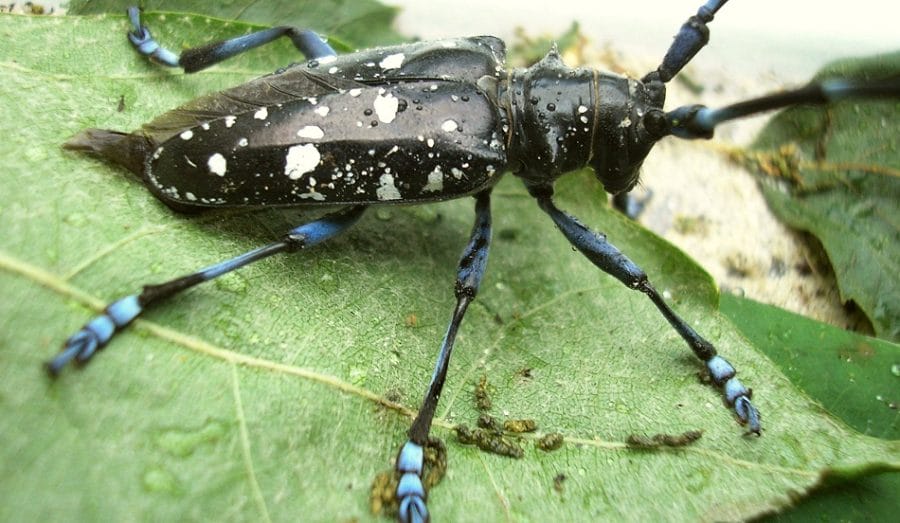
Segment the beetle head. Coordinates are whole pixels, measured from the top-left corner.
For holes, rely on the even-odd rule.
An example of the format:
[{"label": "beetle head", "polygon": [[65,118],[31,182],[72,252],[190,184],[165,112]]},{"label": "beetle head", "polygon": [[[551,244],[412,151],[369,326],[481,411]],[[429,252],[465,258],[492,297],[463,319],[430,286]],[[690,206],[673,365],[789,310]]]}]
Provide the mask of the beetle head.
[{"label": "beetle head", "polygon": [[608,193],[615,194],[630,191],[638,182],[640,167],[659,136],[647,128],[647,113],[657,113],[664,102],[665,92],[661,85],[647,85],[637,80],[608,73],[598,73],[591,155],[590,165]]}]

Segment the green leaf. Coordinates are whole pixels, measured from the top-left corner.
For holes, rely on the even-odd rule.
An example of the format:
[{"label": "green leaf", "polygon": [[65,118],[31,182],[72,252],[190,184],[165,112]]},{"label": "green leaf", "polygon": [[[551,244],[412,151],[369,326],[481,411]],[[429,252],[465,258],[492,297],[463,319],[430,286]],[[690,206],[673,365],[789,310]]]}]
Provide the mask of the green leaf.
[{"label": "green leaf", "polygon": [[566,31],[557,35],[532,37],[526,34],[521,28],[517,30],[516,39],[509,48],[507,58],[507,64],[511,67],[528,67],[538,62],[547,54],[547,50],[555,45],[561,55],[565,55],[567,50],[574,49],[586,40],[577,21],[573,21]]},{"label": "green leaf", "polygon": [[[721,311],[800,388],[829,411],[860,432],[885,439],[900,440],[900,416],[898,409],[897,383],[900,378],[900,347],[889,342],[856,334],[768,305],[736,297],[727,293],[721,297]],[[896,493],[900,487],[900,475],[894,474],[874,477],[821,490],[792,511],[779,517],[777,521],[807,521],[820,519],[822,513],[845,522],[866,519],[876,521],[892,519],[896,504]]]},{"label": "green leaf", "polygon": [[[399,8],[384,5],[374,0],[267,0],[263,2],[248,2],[244,0],[221,0],[214,2],[199,0],[141,0],[140,5],[146,11],[163,12],[196,13],[225,20],[239,21],[268,26],[275,24],[311,29],[328,36],[332,44],[339,43],[336,48],[346,50],[400,42],[405,39],[391,27]],[[136,0],[70,0],[67,12],[74,15],[82,15],[108,13],[123,14],[127,7],[136,5]],[[198,40],[182,40],[195,46],[214,39],[202,37]],[[188,35],[182,34],[174,38],[172,42],[179,42]]]},{"label": "green leaf", "polygon": [[[62,150],[58,145],[86,126],[129,129],[201,93],[238,83],[296,59],[289,43],[192,75],[156,68],[134,53],[123,36],[128,24],[122,16],[47,18],[1,15],[0,20],[0,133],[4,170],[0,180],[0,284],[6,298],[0,302],[0,405],[8,421],[0,426],[0,520],[48,521],[97,520],[371,520],[367,491],[376,472],[389,469],[427,385],[453,301],[452,278],[473,217],[470,199],[413,207],[378,207],[345,236],[316,249],[268,260],[171,300],[122,333],[86,368],[50,383],[39,365],[107,301],[273,240],[297,218],[290,213],[236,211],[189,217],[173,214],[123,171]],[[588,174],[569,176],[560,183],[559,204],[607,235],[645,269],[683,315],[737,366],[763,414],[764,436],[746,438],[715,390],[697,378],[698,362],[647,299],[599,272],[572,249],[538,210],[520,182],[508,176],[494,192],[495,242],[484,286],[462,327],[433,433],[448,442],[449,472],[428,498],[433,513],[446,520],[483,520],[739,519],[786,507],[817,485],[900,468],[899,443],[863,436],[821,410],[717,312],[716,290],[707,275],[679,251],[607,208],[603,192]],[[529,444],[521,461],[490,455],[456,442],[449,428],[477,417],[472,390],[482,373],[491,380],[495,414],[537,419],[540,431],[564,433],[564,448],[547,454]],[[194,42],[251,29],[241,23],[171,15],[147,19],[162,40]],[[630,434],[678,433],[703,429],[702,439],[684,450],[632,451],[623,443]]]},{"label": "green leaf", "polygon": [[[812,233],[821,241],[833,266],[843,301],[855,302],[868,317],[879,337],[896,341],[900,338],[900,219],[900,101],[875,102],[868,100],[843,102],[824,108],[799,107],[783,112],[772,119],[754,145],[754,162],[760,169],[764,195],[776,215],[792,227]],[[900,79],[900,57],[898,53],[832,64],[816,78],[837,77],[868,79],[890,78]]]},{"label": "green leaf", "polygon": [[898,386],[900,379],[900,346],[889,342],[856,334],[768,305],[736,297],[728,293],[722,295],[721,310],[755,345],[777,364],[792,382],[850,426],[865,434],[884,439],[900,439],[900,422]]}]

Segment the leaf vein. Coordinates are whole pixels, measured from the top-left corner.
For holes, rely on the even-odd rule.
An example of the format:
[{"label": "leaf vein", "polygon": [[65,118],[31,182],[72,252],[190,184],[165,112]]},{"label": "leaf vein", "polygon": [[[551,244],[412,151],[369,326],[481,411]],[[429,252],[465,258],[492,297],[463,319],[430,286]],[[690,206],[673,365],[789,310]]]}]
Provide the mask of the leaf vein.
[{"label": "leaf vein", "polygon": [[266,502],[259,485],[256,475],[252,457],[245,413],[243,407],[237,370],[237,366],[235,362],[231,362],[232,389],[240,435],[242,457],[247,473],[251,489],[255,500],[261,513],[262,520],[266,522],[271,522]]}]

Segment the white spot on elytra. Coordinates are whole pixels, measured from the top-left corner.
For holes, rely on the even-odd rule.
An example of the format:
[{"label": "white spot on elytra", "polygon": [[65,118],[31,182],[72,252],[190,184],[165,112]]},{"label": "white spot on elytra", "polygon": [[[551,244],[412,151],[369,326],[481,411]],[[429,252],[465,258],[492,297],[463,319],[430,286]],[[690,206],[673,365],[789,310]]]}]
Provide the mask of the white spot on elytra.
[{"label": "white spot on elytra", "polygon": [[401,198],[399,191],[394,183],[394,178],[392,175],[385,173],[380,176],[379,181],[380,186],[376,190],[376,195],[379,200],[396,200]]},{"label": "white spot on elytra", "polygon": [[193,132],[190,130],[186,130],[180,134],[181,139],[186,140],[190,140],[193,136]]},{"label": "white spot on elytra", "polygon": [[261,107],[261,108],[257,110],[254,114],[254,118],[260,120],[266,120],[268,116],[268,112],[266,107]]},{"label": "white spot on elytra", "polygon": [[294,180],[298,179],[304,174],[313,171],[319,164],[321,157],[319,152],[314,144],[304,144],[290,147],[285,159],[286,162],[284,172],[290,179]]},{"label": "white spot on elytra", "polygon": [[392,93],[385,95],[379,93],[373,103],[375,111],[380,121],[384,123],[391,123],[396,117],[399,105],[399,98],[394,97]]},{"label": "white spot on elytra", "polygon": [[233,126],[236,120],[236,116],[232,115],[229,115],[224,118],[224,120],[226,128],[229,128]]},{"label": "white spot on elytra", "polygon": [[619,127],[622,128],[626,128],[631,126],[632,122],[630,118],[626,117],[620,122]]},{"label": "white spot on elytra", "polygon": [[238,146],[242,147],[246,147],[248,144],[249,143],[247,138],[241,138],[238,142]]},{"label": "white spot on elytra", "polygon": [[451,170],[452,175],[458,180],[462,178],[464,173],[459,169],[455,167],[454,166]]},{"label": "white spot on elytra", "polygon": [[362,90],[359,88],[353,88],[355,89],[350,89],[348,93],[351,97],[356,97],[360,96]]},{"label": "white spot on elytra", "polygon": [[195,195],[191,192],[186,192],[185,195],[186,199],[190,201],[196,201],[197,199]]},{"label": "white spot on elytra", "polygon": [[324,135],[324,131],[320,127],[316,126],[306,126],[299,129],[296,134],[300,137],[312,139],[321,139]]},{"label": "white spot on elytra", "polygon": [[434,139],[430,138],[428,138],[426,142],[426,143],[429,148],[433,148],[435,144],[435,143]]},{"label": "white spot on elytra", "polygon": [[438,192],[443,190],[443,174],[440,166],[436,166],[434,170],[427,175],[427,184],[423,187],[422,192]]},{"label": "white spot on elytra", "polygon": [[405,58],[404,53],[399,53],[386,56],[379,64],[380,67],[385,70],[394,69],[400,68]]},{"label": "white spot on elytra", "polygon": [[215,153],[208,158],[207,164],[210,172],[215,174],[219,176],[225,176],[227,169],[227,162],[224,156],[219,153]]},{"label": "white spot on elytra", "polygon": [[315,113],[323,117],[327,116],[330,110],[328,106],[318,106],[314,111]]},{"label": "white spot on elytra", "polygon": [[458,126],[457,122],[453,120],[445,120],[441,125],[441,129],[447,132],[451,132],[457,130]]},{"label": "white spot on elytra", "polygon": [[201,124],[201,128],[204,130],[209,130],[210,128],[210,126],[208,122],[205,122]]},{"label": "white spot on elytra", "polygon": [[586,106],[582,105],[580,105],[577,109],[578,114],[582,114],[588,111],[588,109]]},{"label": "white spot on elytra", "polygon": [[301,199],[311,199],[317,201],[325,201],[325,197],[322,193],[311,191],[312,192],[298,194]]},{"label": "white spot on elytra", "polygon": [[338,67],[334,66],[330,68],[329,68],[328,72],[330,73],[328,74],[334,74],[338,72],[339,71]]}]

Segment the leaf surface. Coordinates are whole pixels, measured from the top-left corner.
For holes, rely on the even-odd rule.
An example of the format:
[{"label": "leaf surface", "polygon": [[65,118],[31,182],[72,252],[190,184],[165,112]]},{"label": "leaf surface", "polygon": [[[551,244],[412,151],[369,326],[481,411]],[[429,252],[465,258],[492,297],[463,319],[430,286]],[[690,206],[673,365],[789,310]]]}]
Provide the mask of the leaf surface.
[{"label": "leaf surface", "polygon": [[[834,269],[842,299],[857,304],[870,320],[878,337],[895,341],[900,340],[900,223],[900,102],[889,100],[880,102],[853,100],[822,107],[798,107],[783,112],[774,117],[753,146],[765,196],[774,213],[789,226],[812,233],[820,240]],[[879,79],[900,80],[900,52],[836,63],[825,68],[816,78],[840,77],[873,81]]]},{"label": "leaf surface", "polygon": [[[240,83],[296,59],[288,44],[190,76],[154,67],[134,53],[124,37],[128,22],[121,16],[46,18],[0,15],[1,153],[5,160],[0,183],[0,283],[7,299],[0,302],[0,402],[9,422],[0,425],[0,520],[296,520],[371,520],[367,491],[376,472],[389,469],[430,378],[438,346],[453,305],[452,277],[474,215],[470,199],[425,206],[373,208],[353,231],[319,248],[262,262],[173,299],[118,336],[90,366],[49,383],[39,365],[107,301],[271,241],[298,219],[295,212],[230,212],[188,217],[173,214],[123,171],[65,151],[58,146],[84,127],[130,129],[204,92]],[[646,270],[680,313],[735,364],[763,414],[764,436],[747,439],[716,391],[698,379],[699,364],[647,299],[599,272],[569,247],[513,176],[501,182],[494,194],[495,242],[485,282],[462,327],[433,433],[449,446],[449,472],[428,498],[433,513],[446,520],[738,519],[789,506],[796,495],[822,483],[900,468],[899,443],[863,436],[832,417],[796,387],[717,312],[717,294],[708,276],[676,249],[610,210],[599,187],[584,173],[560,182],[559,205],[602,232]],[[473,388],[483,373],[493,386],[494,414],[536,419],[541,431],[561,431],[567,439],[563,449],[545,454],[526,441],[525,458],[513,461],[457,443],[448,428],[476,419]],[[249,27],[189,15],[147,18],[160,40],[221,38]],[[703,429],[703,439],[682,451],[630,451],[623,443],[630,434],[678,433]],[[553,480],[564,475],[560,491]]]},{"label": "leaf surface", "polygon": [[[141,0],[140,5],[146,11],[187,13],[196,13],[225,20],[270,26],[275,24],[315,30],[322,35],[326,35],[336,48],[348,50],[402,42],[403,38],[393,28],[392,24],[398,9],[373,0],[333,1],[311,0],[267,0],[263,2],[242,0],[221,0],[214,2],[199,0]],[[80,15],[108,13],[117,15],[123,14],[128,7],[136,4],[135,0],[71,0],[68,4],[68,13]],[[199,43],[213,42],[212,31],[206,39],[201,35]],[[190,40],[190,46],[199,45],[197,40]]]},{"label": "leaf surface", "polygon": [[[889,440],[900,440],[900,415],[898,408],[897,382],[900,377],[900,348],[896,344],[846,331],[775,307],[725,293],[721,297],[721,311],[800,388],[836,416],[862,433]],[[822,514],[845,521],[868,520],[891,520],[896,509],[895,493],[900,489],[900,474],[884,474],[822,489],[790,511],[769,521],[818,521]]]}]

